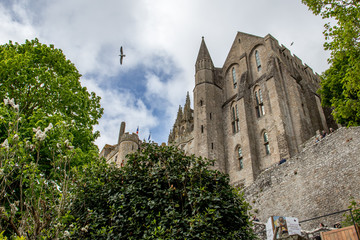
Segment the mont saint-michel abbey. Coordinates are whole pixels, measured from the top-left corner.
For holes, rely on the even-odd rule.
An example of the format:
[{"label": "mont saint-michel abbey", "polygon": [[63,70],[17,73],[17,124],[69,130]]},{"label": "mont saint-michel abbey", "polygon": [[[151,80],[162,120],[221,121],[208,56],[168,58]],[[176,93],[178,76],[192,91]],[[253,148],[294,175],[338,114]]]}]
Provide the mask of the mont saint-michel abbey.
[{"label": "mont saint-michel abbey", "polygon": [[[238,31],[225,62],[222,67],[215,67],[203,37],[195,66],[195,86],[193,90],[193,110],[188,93],[184,107],[180,107],[173,128],[170,132],[168,143],[179,147],[184,150],[186,154],[193,154],[216,160],[213,168],[229,174],[232,186],[250,185],[262,171],[271,166],[289,158],[299,152],[303,143],[316,134],[317,131],[328,130],[327,118],[321,106],[319,97],[316,92],[319,87],[320,79],[309,66],[303,64],[301,60],[283,46],[270,34],[264,37],[260,37],[244,33]],[[124,133],[125,125],[121,127],[118,144],[114,145],[106,145],[100,154],[111,161],[120,162],[128,152],[133,151],[139,146],[138,140],[134,134]]]}]

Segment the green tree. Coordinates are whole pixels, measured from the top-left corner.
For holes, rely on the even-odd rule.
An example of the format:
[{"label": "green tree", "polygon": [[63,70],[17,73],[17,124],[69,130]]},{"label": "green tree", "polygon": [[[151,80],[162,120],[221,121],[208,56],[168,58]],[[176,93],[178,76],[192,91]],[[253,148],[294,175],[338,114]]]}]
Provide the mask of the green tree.
[{"label": "green tree", "polygon": [[360,125],[360,57],[360,2],[357,0],[302,0],[314,14],[319,15],[326,19],[332,19],[336,24],[326,23],[324,33],[326,41],[324,45],[325,49],[331,51],[331,56],[328,61],[331,65],[329,69],[325,71],[322,75],[321,89],[318,91],[321,95],[323,106],[331,107],[333,110],[333,115],[336,121],[340,124],[350,126],[355,126]]},{"label": "green tree", "polygon": [[85,178],[80,181],[78,193],[76,200],[73,204],[73,221],[69,222],[69,231],[74,239],[253,239],[248,213],[249,207],[238,190],[230,186],[228,175],[210,169],[212,162],[193,156],[187,156],[175,147],[159,146],[152,144],[144,144],[141,150],[128,156],[128,160],[124,167],[120,169],[104,163],[87,169],[88,174],[84,174]]},{"label": "green tree", "polygon": [[[0,103],[0,123],[6,130],[6,138],[0,145],[0,231],[7,236],[27,237],[27,239],[56,238],[63,235],[62,231],[62,226],[63,218],[66,217],[68,206],[72,195],[70,190],[72,187],[74,179],[72,170],[69,166],[72,158],[77,152],[68,140],[71,135],[67,130],[67,126],[59,115],[55,115],[48,117],[39,110],[36,111],[35,116],[42,115],[42,121],[38,121],[38,127],[34,128],[31,138],[26,138],[21,134],[23,125],[24,115],[19,113],[19,106],[11,99],[6,98],[4,103]],[[40,166],[39,161],[41,157],[41,148],[51,149],[51,158],[49,165],[48,174],[44,174]]]},{"label": "green tree", "polygon": [[103,110],[100,106],[100,98],[93,93],[89,93],[80,83],[80,75],[74,65],[66,59],[61,50],[42,44],[37,39],[20,44],[11,42],[0,46],[0,201],[0,230],[6,237],[15,236],[34,239],[66,237],[67,233],[63,228],[65,222],[69,216],[68,211],[75,190],[71,190],[82,173],[81,167],[93,161],[98,161],[98,149],[94,142],[99,133],[93,132],[93,125],[97,123],[102,114]]},{"label": "green tree", "polygon": [[[25,44],[12,43],[11,41],[7,44],[0,46],[0,99],[13,98],[20,107],[19,112],[24,115],[23,126],[24,132],[20,133],[29,137],[39,118],[35,118],[41,109],[44,116],[61,115],[64,122],[69,124],[68,130],[72,135],[72,144],[83,152],[77,154],[74,164],[81,164],[88,159],[88,154],[96,155],[98,151],[94,141],[99,134],[93,131],[93,126],[98,123],[98,119],[102,116],[103,110],[100,106],[100,97],[96,96],[93,92],[89,93],[86,88],[81,86],[80,79],[81,76],[74,65],[68,60],[60,49],[56,49],[53,45],[48,46],[40,43],[38,38],[30,41],[26,40]],[[40,162],[46,163],[50,154],[46,153],[47,149],[43,148],[44,153]],[[5,139],[5,128],[0,128],[0,141]]]}]

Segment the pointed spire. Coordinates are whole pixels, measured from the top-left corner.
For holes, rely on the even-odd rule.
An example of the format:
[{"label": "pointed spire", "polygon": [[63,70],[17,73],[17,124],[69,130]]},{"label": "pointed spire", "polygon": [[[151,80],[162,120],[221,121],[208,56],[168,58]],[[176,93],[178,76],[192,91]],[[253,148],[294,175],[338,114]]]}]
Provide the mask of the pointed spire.
[{"label": "pointed spire", "polygon": [[179,107],[179,108],[176,121],[175,124],[176,125],[178,125],[178,127],[181,123],[183,115],[182,108],[180,104]]},{"label": "pointed spire", "polygon": [[196,71],[206,68],[209,69],[213,69],[213,63],[206,45],[204,39],[204,37],[202,37],[201,45],[199,51],[198,56],[196,62]]},{"label": "pointed spire", "polygon": [[186,100],[184,108],[188,107],[189,109],[190,107],[190,98],[188,90],[187,93]]},{"label": "pointed spire", "polygon": [[191,112],[190,101],[189,92],[187,92],[186,101],[184,107],[183,116],[184,120],[188,121],[191,120]]}]

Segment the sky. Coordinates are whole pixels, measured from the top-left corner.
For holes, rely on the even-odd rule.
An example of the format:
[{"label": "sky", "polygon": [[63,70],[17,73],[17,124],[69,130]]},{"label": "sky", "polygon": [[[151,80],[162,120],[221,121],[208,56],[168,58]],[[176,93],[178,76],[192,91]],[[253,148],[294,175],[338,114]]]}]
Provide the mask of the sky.
[{"label": "sky", "polygon": [[[312,14],[300,0],[259,0],[255,1],[239,0],[108,0],[0,0],[0,44],[12,42],[24,43],[26,39],[38,38],[41,43],[52,44],[61,49],[68,59],[73,62],[82,75],[81,84],[90,91],[101,97],[101,104],[104,109],[104,114],[95,128],[102,135],[95,141],[100,150],[107,144],[116,144],[121,122],[126,121],[126,132],[135,132],[139,126],[139,138],[147,140],[151,132],[151,140],[159,143],[167,142],[169,133],[174,124],[179,106],[185,104],[186,93],[189,92],[191,100],[195,81],[195,62],[203,35],[215,67],[222,67],[237,33],[242,32],[263,37],[269,33],[315,71],[320,74],[328,68],[327,59],[330,53],[323,50],[324,37],[322,33],[326,20]],[[125,57],[121,66],[119,62],[119,46],[123,46]]]}]

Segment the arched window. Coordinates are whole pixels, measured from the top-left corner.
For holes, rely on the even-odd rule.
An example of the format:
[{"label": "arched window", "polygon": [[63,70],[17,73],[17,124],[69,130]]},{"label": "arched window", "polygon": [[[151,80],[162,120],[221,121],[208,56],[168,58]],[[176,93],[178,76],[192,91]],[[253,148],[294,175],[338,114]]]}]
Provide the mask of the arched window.
[{"label": "arched window", "polygon": [[263,135],[264,144],[266,155],[269,155],[270,153],[269,141],[267,132],[264,132]]},{"label": "arched window", "polygon": [[231,109],[232,113],[232,123],[231,121],[233,133],[237,133],[239,130],[239,122],[238,109],[236,104],[234,104]]},{"label": "arched window", "polygon": [[233,86],[235,90],[237,86],[236,74],[235,67],[232,68],[232,72]]},{"label": "arched window", "polygon": [[259,71],[261,70],[261,64],[259,52],[256,50],[255,53],[255,58],[258,72]]},{"label": "arched window", "polygon": [[239,163],[239,169],[242,170],[244,166],[243,163],[243,156],[241,147],[238,147],[237,151],[237,155]]},{"label": "arched window", "polygon": [[263,102],[263,98],[261,89],[258,87],[256,87],[254,92],[255,98],[255,103],[256,113],[258,118],[264,115],[265,115],[265,111]]}]

